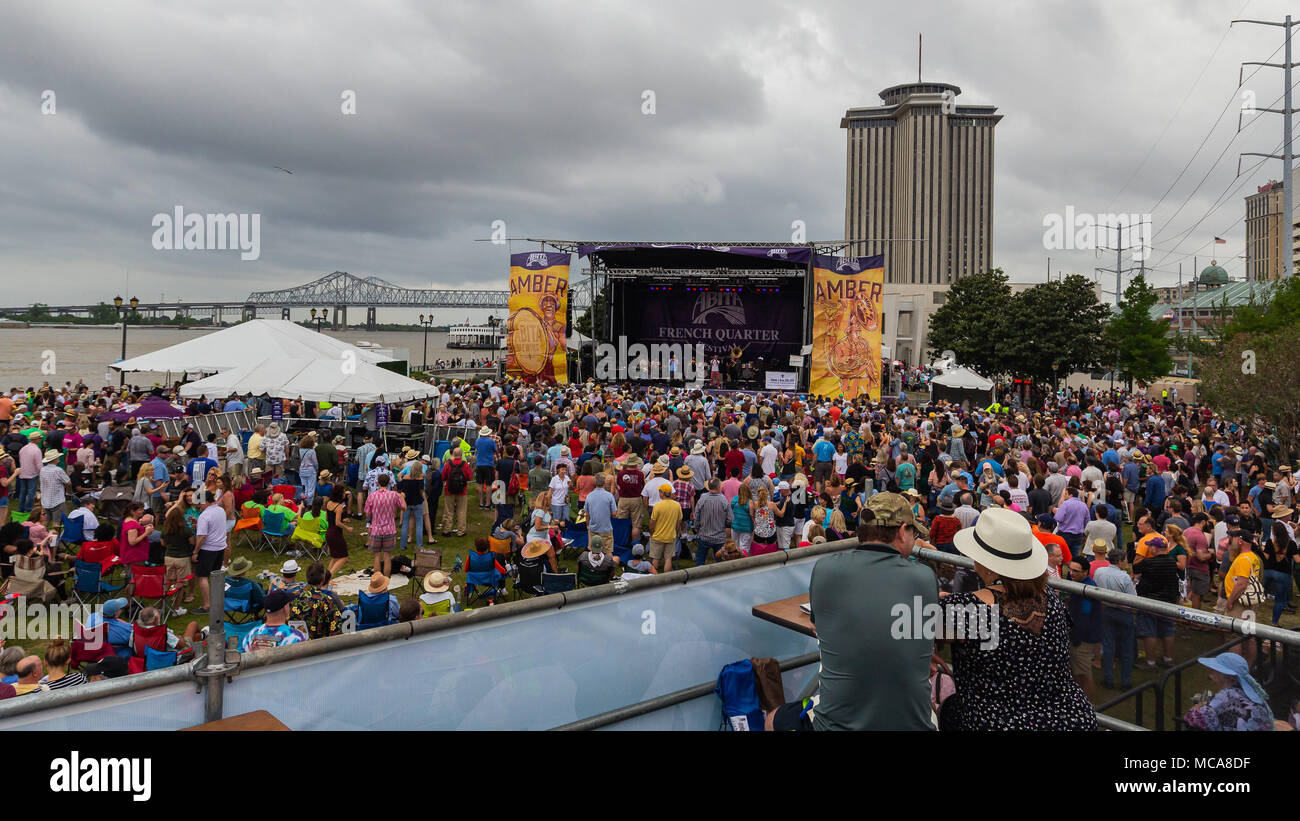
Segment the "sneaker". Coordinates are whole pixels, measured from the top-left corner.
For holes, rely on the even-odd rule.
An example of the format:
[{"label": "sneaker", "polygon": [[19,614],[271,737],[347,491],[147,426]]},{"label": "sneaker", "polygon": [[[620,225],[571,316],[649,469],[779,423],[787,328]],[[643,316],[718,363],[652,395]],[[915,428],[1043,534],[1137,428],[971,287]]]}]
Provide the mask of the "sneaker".
[{"label": "sneaker", "polygon": [[1166,668],[1174,666],[1175,662],[1174,658],[1167,657],[1163,657],[1159,663],[1159,666]]},{"label": "sneaker", "polygon": [[197,607],[188,612],[199,615],[204,615],[208,614],[208,608],[204,607]]},{"label": "sneaker", "polygon": [[171,611],[171,616],[182,616],[186,615],[189,611],[182,607],[178,607]]},{"label": "sneaker", "polygon": [[1153,670],[1157,668],[1157,663],[1151,660],[1147,660],[1142,663],[1143,668],[1150,670]]}]

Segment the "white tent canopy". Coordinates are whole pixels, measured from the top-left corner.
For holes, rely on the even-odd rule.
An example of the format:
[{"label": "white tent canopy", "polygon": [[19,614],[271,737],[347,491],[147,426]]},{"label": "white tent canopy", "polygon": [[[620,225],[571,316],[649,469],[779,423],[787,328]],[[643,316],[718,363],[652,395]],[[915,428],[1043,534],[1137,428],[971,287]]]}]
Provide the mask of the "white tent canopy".
[{"label": "white tent canopy", "polygon": [[254,364],[222,371],[212,376],[182,385],[180,392],[182,398],[220,398],[236,394],[268,395],[274,398],[302,398],[309,401],[376,403],[404,402],[433,396],[437,391],[432,385],[395,373],[368,362],[361,361],[345,368],[338,357],[310,359],[275,357],[258,361]]},{"label": "white tent canopy", "polygon": [[155,351],[110,365],[119,371],[173,373],[200,372],[207,373],[218,372],[255,363],[272,356],[300,359],[333,359],[336,365],[350,354],[357,363],[386,361],[387,357],[346,343],[286,320],[252,320]]},{"label": "white tent canopy", "polygon": [[932,384],[957,389],[988,391],[994,387],[993,382],[964,367],[952,367],[942,374],[931,379]]}]

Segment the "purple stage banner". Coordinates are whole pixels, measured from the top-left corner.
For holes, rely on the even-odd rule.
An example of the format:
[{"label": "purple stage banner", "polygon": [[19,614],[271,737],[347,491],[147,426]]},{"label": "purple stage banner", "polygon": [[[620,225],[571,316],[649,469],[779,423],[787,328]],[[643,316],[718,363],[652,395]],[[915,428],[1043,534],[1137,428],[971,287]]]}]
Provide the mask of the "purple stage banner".
[{"label": "purple stage banner", "polygon": [[603,245],[579,244],[578,253],[580,257],[607,251],[642,249],[711,251],[720,253],[806,264],[811,256],[811,249],[806,246],[764,246],[750,247],[698,244],[642,243],[615,243]]},{"label": "purple stage banner", "polygon": [[797,353],[801,345],[801,296],[800,287],[792,286],[780,292],[759,293],[748,289],[741,291],[688,291],[680,287],[669,290],[652,290],[649,285],[632,284],[624,286],[620,301],[628,308],[619,312],[623,323],[622,334],[630,344],[680,344],[684,346],[703,344],[707,355],[735,356],[744,360],[781,358],[785,364],[790,353]]}]

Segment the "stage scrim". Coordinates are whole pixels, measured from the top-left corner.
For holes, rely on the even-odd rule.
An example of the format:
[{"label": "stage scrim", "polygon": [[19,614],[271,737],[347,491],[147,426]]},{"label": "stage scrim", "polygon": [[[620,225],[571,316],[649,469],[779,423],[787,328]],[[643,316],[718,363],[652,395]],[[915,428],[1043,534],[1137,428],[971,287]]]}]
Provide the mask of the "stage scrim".
[{"label": "stage scrim", "polygon": [[566,340],[570,253],[526,252],[511,255],[509,314],[507,322],[507,371],[510,376],[538,383],[567,383]]},{"label": "stage scrim", "polygon": [[856,398],[864,395],[875,401],[881,398],[881,326],[883,283],[883,256],[851,258],[816,255],[813,262],[813,345],[810,375],[810,393],[828,397]]}]

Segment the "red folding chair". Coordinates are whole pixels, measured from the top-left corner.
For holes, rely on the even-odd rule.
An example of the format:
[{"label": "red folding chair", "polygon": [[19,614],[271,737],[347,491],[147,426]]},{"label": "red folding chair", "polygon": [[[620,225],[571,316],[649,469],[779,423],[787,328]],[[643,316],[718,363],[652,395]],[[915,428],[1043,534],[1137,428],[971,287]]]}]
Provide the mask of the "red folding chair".
[{"label": "red folding chair", "polygon": [[280,484],[273,486],[272,492],[276,494],[281,494],[286,502],[293,502],[296,498],[297,489],[294,485]]},{"label": "red folding chair", "polygon": [[149,627],[144,627],[138,624],[133,625],[133,631],[132,644],[133,656],[128,659],[128,673],[133,674],[144,672],[147,668],[147,650],[151,649],[160,652],[167,652],[167,635],[165,622]]},{"label": "red folding chair", "polygon": [[116,540],[83,542],[75,558],[84,562],[101,564],[102,569],[101,575],[108,576],[114,571],[124,566],[118,553],[119,544]]},{"label": "red folding chair", "polygon": [[186,584],[195,577],[191,574],[169,585],[165,582],[165,566],[137,565],[130,566],[130,580],[132,585],[131,600],[137,607],[157,606],[161,613],[161,621],[165,623],[174,607],[174,603]]}]

